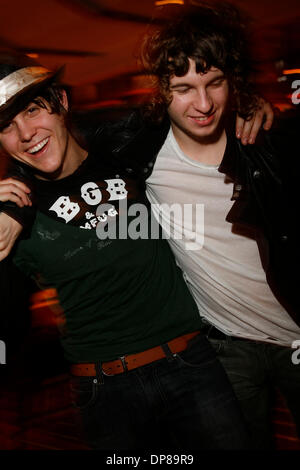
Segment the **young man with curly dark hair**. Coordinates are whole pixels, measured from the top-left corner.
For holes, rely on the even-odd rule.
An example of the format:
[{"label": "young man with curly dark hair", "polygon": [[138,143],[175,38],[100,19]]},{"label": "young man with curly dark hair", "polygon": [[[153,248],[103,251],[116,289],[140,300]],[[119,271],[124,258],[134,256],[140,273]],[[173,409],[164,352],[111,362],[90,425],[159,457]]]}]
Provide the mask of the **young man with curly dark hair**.
[{"label": "young man with curly dark hair", "polygon": [[[159,124],[161,132],[152,137],[152,145],[157,153],[154,166],[146,182],[148,199],[157,210],[157,218],[170,221],[170,233],[176,233],[187,225],[195,236],[193,249],[185,250],[189,237],[170,237],[170,243],[178,263],[184,271],[186,280],[197,302],[205,331],[227,372],[241,405],[253,438],[254,448],[269,448],[271,444],[271,393],[277,386],[285,397],[300,432],[300,364],[292,360],[294,342],[300,339],[299,301],[296,271],[299,260],[296,238],[295,215],[297,208],[296,181],[291,180],[297,172],[296,141],[293,134],[279,129],[270,134],[260,133],[257,144],[243,147],[234,135],[232,111],[236,111],[247,120],[260,105],[250,80],[251,64],[244,24],[238,11],[234,7],[223,5],[198,6],[180,14],[164,25],[154,26],[145,39],[142,49],[142,59],[146,70],[153,75],[156,91],[147,110],[149,117]],[[190,218],[182,223],[181,215],[172,217],[162,204],[168,207],[175,203],[194,206]],[[197,205],[203,207],[203,217],[197,226]]]}]

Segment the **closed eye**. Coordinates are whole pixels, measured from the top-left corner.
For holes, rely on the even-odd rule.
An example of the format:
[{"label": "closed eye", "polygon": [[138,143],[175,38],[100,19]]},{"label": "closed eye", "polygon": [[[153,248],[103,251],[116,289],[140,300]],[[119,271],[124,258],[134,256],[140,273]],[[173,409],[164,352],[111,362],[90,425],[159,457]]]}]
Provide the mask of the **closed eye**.
[{"label": "closed eye", "polygon": [[181,94],[187,93],[191,88],[192,87],[182,86],[178,87],[180,86],[176,87],[171,87],[171,91],[174,91]]},{"label": "closed eye", "polygon": [[214,87],[218,87],[222,85],[224,83],[225,77],[222,77],[222,78],[215,80],[209,84],[209,86]]}]

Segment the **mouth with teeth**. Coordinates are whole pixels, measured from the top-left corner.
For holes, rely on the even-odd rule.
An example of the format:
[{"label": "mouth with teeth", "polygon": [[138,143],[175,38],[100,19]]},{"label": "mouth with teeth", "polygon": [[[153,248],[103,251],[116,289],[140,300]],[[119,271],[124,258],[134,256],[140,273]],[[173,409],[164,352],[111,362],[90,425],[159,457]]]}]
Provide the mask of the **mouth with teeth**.
[{"label": "mouth with teeth", "polygon": [[39,156],[46,151],[47,145],[49,141],[49,137],[47,137],[32,147],[28,149],[27,148],[27,153],[28,153],[32,156]]},{"label": "mouth with teeth", "polygon": [[199,116],[189,116],[189,119],[196,123],[197,125],[201,126],[205,126],[209,125],[213,122],[215,115],[215,113],[213,113],[208,116],[198,117]]}]

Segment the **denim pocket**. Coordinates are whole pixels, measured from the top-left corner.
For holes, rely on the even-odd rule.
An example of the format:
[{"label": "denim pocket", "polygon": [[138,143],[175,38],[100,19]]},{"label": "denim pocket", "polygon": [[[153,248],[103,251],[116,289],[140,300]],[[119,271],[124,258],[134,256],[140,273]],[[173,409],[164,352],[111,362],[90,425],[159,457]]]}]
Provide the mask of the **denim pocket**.
[{"label": "denim pocket", "polygon": [[75,407],[83,410],[91,406],[96,402],[98,393],[98,389],[99,385],[96,379],[91,377],[85,378],[71,378],[71,398],[72,402]]},{"label": "denim pocket", "polygon": [[224,351],[226,343],[226,340],[220,339],[216,339],[208,338],[208,339],[214,350],[217,355],[222,353]]},{"label": "denim pocket", "polygon": [[216,360],[216,355],[214,350],[205,336],[198,335],[191,343],[186,350],[176,355],[178,362],[190,368],[195,368],[193,369],[204,367],[212,363]]}]

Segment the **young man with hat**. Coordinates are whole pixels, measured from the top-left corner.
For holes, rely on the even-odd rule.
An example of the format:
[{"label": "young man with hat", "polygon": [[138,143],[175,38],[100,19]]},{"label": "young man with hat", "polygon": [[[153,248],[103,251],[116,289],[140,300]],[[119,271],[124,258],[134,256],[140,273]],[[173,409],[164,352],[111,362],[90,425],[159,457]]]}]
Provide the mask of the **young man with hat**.
[{"label": "young man with hat", "polygon": [[[113,159],[107,144],[107,136],[97,135],[87,151],[75,137],[70,128],[67,93],[56,83],[56,75],[43,68],[12,58],[6,61],[0,60],[0,142],[3,151],[19,164],[13,171],[14,180],[6,180],[3,199],[12,199],[20,206],[17,212],[5,204],[5,211],[23,221],[29,195],[20,178],[33,193],[37,214],[30,233],[18,241],[13,257],[14,263],[28,276],[35,278],[41,287],[56,287],[66,319],[60,336],[66,357],[71,362],[72,390],[75,404],[79,409],[90,446],[97,449],[171,448],[214,449],[240,449],[247,447],[247,435],[239,408],[226,375],[207,339],[199,332],[200,322],[198,311],[166,240],[159,237],[144,236],[99,238],[100,229],[111,223],[118,227],[126,220],[128,228],[133,218],[129,211],[137,204],[147,208],[150,221],[151,211],[145,197],[141,167],[127,169],[124,164]],[[128,214],[123,213],[127,204]]]}]

